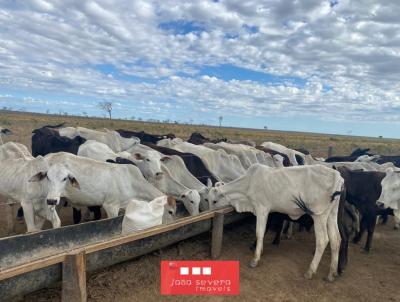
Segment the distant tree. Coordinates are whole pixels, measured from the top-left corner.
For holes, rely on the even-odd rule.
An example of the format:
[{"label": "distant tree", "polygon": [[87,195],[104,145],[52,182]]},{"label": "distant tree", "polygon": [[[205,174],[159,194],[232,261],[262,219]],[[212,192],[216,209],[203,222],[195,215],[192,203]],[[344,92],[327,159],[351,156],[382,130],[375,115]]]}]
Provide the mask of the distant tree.
[{"label": "distant tree", "polygon": [[266,126],[263,127],[265,128],[263,129],[268,130],[268,127]]},{"label": "distant tree", "polygon": [[222,126],[223,116],[219,116],[219,127],[221,127]]},{"label": "distant tree", "polygon": [[98,105],[99,108],[108,113],[109,117],[110,120],[112,117],[112,115],[113,103],[109,101],[105,101],[103,102],[99,102]]},{"label": "distant tree", "polygon": [[48,108],[46,111],[46,114],[50,114],[50,110]]},{"label": "distant tree", "polygon": [[88,113],[85,111],[83,111],[82,114],[84,117],[88,117]]},{"label": "distant tree", "polygon": [[135,116],[131,116],[130,120],[131,118],[131,120],[135,120]]}]

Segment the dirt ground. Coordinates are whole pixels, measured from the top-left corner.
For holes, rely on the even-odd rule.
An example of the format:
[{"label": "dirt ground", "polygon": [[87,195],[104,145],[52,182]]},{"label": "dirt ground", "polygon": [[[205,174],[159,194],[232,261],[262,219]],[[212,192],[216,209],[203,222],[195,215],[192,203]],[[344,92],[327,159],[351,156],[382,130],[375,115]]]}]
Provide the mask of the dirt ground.
[{"label": "dirt ground", "polygon": [[[264,252],[259,267],[253,269],[247,266],[252,257],[249,247],[254,239],[254,220],[249,220],[225,227],[222,260],[240,260],[240,295],[232,297],[194,296],[160,296],[159,260],[202,260],[209,259],[209,233],[179,243],[164,249],[159,253],[144,256],[134,260],[116,265],[88,276],[88,301],[210,301],[364,301],[400,301],[400,232],[393,229],[392,219],[386,226],[377,225],[372,248],[369,256],[361,252],[361,245],[350,244],[349,253],[349,263],[344,275],[331,284],[322,279],[328,274],[330,258],[329,246],[327,247],[316,276],[313,280],[305,280],[303,275],[311,261],[314,249],[314,234],[305,232],[295,233],[291,240],[283,240],[279,246],[271,245],[273,233],[268,233],[264,243]],[[14,300],[19,302],[38,301],[60,301],[60,286],[40,291]]]}]

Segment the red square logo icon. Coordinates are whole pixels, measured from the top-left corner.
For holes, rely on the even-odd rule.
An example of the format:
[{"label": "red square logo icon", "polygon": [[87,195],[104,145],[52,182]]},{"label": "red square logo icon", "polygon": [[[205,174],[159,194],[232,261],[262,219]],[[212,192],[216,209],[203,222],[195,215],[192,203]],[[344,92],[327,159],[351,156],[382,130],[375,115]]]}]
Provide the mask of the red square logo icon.
[{"label": "red square logo icon", "polygon": [[161,261],[161,295],[238,295],[240,290],[239,287],[239,261]]}]

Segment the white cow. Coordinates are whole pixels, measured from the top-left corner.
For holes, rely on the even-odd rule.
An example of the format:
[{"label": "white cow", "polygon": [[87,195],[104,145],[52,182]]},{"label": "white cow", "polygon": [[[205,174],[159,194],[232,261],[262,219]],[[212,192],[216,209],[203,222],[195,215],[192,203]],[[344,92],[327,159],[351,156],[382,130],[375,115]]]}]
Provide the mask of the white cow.
[{"label": "white cow", "polygon": [[[244,147],[244,145],[236,144],[230,144],[225,142],[221,142],[216,144],[214,143],[204,143],[203,146],[205,146],[214,150],[218,150],[221,149],[225,151],[229,154],[233,154],[237,156],[239,159],[242,165],[245,169],[247,169],[253,164],[258,162],[255,152],[250,152],[252,151]],[[250,146],[245,146],[248,147]]]},{"label": "white cow", "polygon": [[26,159],[33,159],[33,157],[28,149],[25,145],[18,143],[12,142],[8,142],[0,146],[0,160],[15,159],[21,158]]},{"label": "white cow", "polygon": [[373,162],[381,157],[379,156],[381,155],[371,155],[373,156],[366,155],[362,155],[358,157],[355,161],[356,162]]},{"label": "white cow", "polygon": [[196,190],[200,195],[200,205],[199,207],[201,211],[209,210],[209,206],[207,198],[208,191],[208,187],[206,186],[190,173],[185,164],[182,158],[176,155],[170,156],[164,156],[161,160],[162,162],[176,179],[188,188]]},{"label": "white cow", "polygon": [[124,217],[122,223],[122,234],[127,234],[133,232],[142,230],[153,227],[159,225],[168,223],[173,221],[174,208],[176,208],[175,200],[170,198],[166,196],[161,196],[149,202],[148,201],[134,200],[130,200],[126,208]]},{"label": "white cow", "polygon": [[119,152],[124,151],[137,144],[141,142],[137,137],[127,138],[121,137],[119,133],[115,131],[108,131],[104,132],[85,128],[81,127],[73,128],[75,127],[66,127],[58,130],[61,136],[65,136],[70,138],[74,138],[79,135],[87,140],[93,140],[104,143],[108,146],[115,152]]},{"label": "white cow", "polygon": [[159,152],[154,151],[154,155],[151,153],[144,154],[142,153],[132,153],[128,151],[124,151],[116,153],[110,148],[105,144],[93,140],[89,140],[82,144],[79,148],[77,155],[80,156],[90,158],[104,162],[110,159],[115,161],[117,157],[120,157],[128,159],[134,163],[140,170],[145,178],[148,179],[155,176],[156,174],[161,172],[161,163],[157,153]]},{"label": "white cow", "polygon": [[214,176],[214,177],[220,181],[229,182],[241,176],[245,173],[245,170],[241,164],[237,156],[228,154],[223,150],[211,150],[211,149],[201,145],[196,145],[186,142],[185,142],[180,139],[164,139],[157,142],[157,145],[174,149],[181,152],[187,152],[192,153],[196,155],[201,158],[207,168]]},{"label": "white cow", "polygon": [[125,208],[129,200],[134,199],[149,201],[164,195],[164,194],[148,182],[142,175],[139,169],[132,165],[121,165],[105,163],[63,152],[49,154],[45,158],[50,168],[37,174],[35,177],[36,182],[50,183],[52,188],[48,193],[47,198],[48,203],[57,204],[61,197],[65,197],[75,206],[102,206],[109,217],[116,217],[119,210]]},{"label": "white cow", "polygon": [[171,195],[177,199],[182,201],[185,207],[191,215],[195,215],[199,214],[200,195],[196,190],[192,190],[184,185],[169,172],[167,168],[162,167],[162,160],[165,156],[155,150],[139,144],[133,149],[131,148],[126,151],[115,153],[105,144],[90,140],[81,145],[78,151],[78,156],[81,156],[97,160],[104,162],[109,159],[115,160],[118,156],[132,161],[140,170],[145,178],[157,188],[166,194]]},{"label": "white cow", "polygon": [[300,164],[296,158],[296,156],[300,158],[305,162],[305,155],[302,153],[279,144],[271,142],[265,142],[261,144],[261,146],[287,155],[288,156],[290,161],[293,166],[296,166]]},{"label": "white cow", "polygon": [[396,228],[398,228],[400,220],[400,171],[396,171],[392,169],[388,169],[386,172],[386,175],[381,182],[382,188],[381,194],[377,202],[378,203],[384,205],[385,208],[392,208],[396,219]]},{"label": "white cow", "polygon": [[53,191],[54,187],[52,183],[48,182],[34,183],[42,175],[42,171],[50,171],[46,160],[42,157],[38,157],[34,159],[26,159],[22,158],[16,159],[11,159],[0,161],[0,194],[7,197],[20,201],[23,209],[28,232],[40,231],[46,219],[52,223],[54,228],[60,227],[61,223],[55,209],[55,205],[49,205],[45,203],[48,198],[49,192]]},{"label": "white cow", "polygon": [[374,171],[384,172],[389,169],[399,170],[394,165],[394,164],[390,162],[382,164],[378,164],[374,162],[331,162],[329,163],[317,163],[330,167],[345,167],[352,170]]},{"label": "white cow", "polygon": [[262,251],[263,241],[269,212],[278,212],[287,214],[293,219],[297,219],[305,213],[310,214],[314,221],[316,244],[315,254],[308,271],[305,276],[310,279],[316,272],[327,243],[330,242],[331,250],[331,262],[328,280],[332,281],[337,274],[339,252],[341,239],[338,227],[337,219],[340,193],[343,187],[344,181],[339,172],[323,166],[311,166],[291,167],[275,169],[256,164],[249,168],[245,175],[231,183],[210,189],[209,194],[209,199],[213,207],[218,207],[230,204],[239,212],[252,212],[257,218],[256,232],[257,242],[255,255],[251,263],[252,268],[258,265]]}]

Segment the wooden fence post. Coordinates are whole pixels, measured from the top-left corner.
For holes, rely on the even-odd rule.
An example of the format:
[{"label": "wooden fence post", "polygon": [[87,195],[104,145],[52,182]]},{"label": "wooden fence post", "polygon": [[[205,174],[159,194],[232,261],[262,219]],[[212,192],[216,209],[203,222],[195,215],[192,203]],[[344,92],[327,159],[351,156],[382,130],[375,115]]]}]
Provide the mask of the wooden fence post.
[{"label": "wooden fence post", "polygon": [[87,298],[86,287],[86,259],[84,250],[80,250],[67,255],[62,267],[62,302],[72,301],[81,302],[86,302]]},{"label": "wooden fence post", "polygon": [[327,158],[332,157],[333,152],[333,148],[334,147],[330,146],[328,148],[328,156],[326,157],[329,157]]},{"label": "wooden fence post", "polygon": [[224,222],[224,213],[222,212],[216,212],[213,218],[212,223],[212,230],[211,251],[211,257],[212,259],[216,259],[220,256],[222,247],[223,232]]}]

